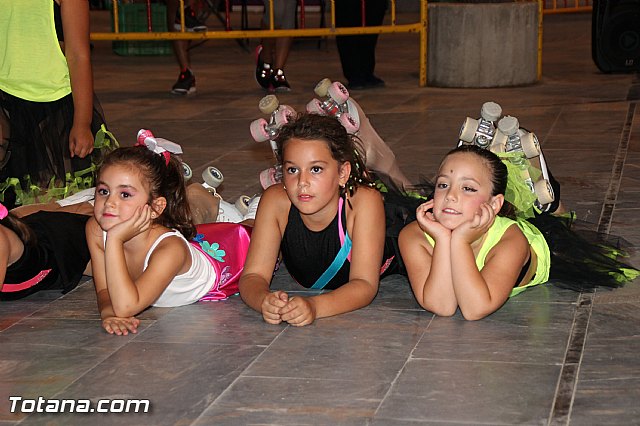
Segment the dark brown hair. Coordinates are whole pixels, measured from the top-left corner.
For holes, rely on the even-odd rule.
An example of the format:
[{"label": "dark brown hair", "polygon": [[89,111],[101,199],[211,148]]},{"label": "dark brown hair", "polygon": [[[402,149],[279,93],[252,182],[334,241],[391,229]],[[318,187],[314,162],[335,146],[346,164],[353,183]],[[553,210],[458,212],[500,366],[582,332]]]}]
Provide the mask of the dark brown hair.
[{"label": "dark brown hair", "polygon": [[341,195],[348,190],[350,196],[356,191],[358,185],[373,185],[373,179],[365,166],[365,156],[359,139],[355,135],[349,134],[339,121],[334,117],[310,113],[299,113],[296,118],[280,128],[276,140],[279,156],[278,161],[282,164],[285,149],[288,141],[294,138],[304,140],[320,140],[326,142],[334,159],[340,164],[347,162],[351,163],[351,173],[345,186],[341,191]]},{"label": "dark brown hair", "polygon": [[155,153],[144,146],[135,146],[118,148],[106,156],[101,166],[100,171],[112,165],[125,165],[140,173],[142,179],[149,184],[149,205],[155,198],[164,197],[167,203],[164,212],[153,221],[168,228],[176,229],[188,239],[193,238],[196,233],[186,195],[186,191],[181,160],[171,154],[168,165],[164,155]]}]

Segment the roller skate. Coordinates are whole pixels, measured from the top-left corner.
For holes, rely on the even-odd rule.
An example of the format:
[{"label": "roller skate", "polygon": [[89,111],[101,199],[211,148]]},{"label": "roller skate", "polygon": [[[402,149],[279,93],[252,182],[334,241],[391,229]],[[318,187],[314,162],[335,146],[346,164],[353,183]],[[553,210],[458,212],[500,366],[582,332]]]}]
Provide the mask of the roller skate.
[{"label": "roller skate", "polygon": [[[295,110],[291,107],[287,105],[280,105],[276,95],[267,95],[260,100],[259,104],[259,108],[261,112],[270,116],[269,121],[263,118],[255,120],[250,124],[250,131],[253,138],[256,142],[264,142],[269,141],[274,156],[279,162],[279,153],[275,140],[279,128],[290,121],[296,114]],[[274,184],[282,181],[282,173],[281,166],[277,164],[273,167],[265,170],[260,173],[260,182],[264,190]]]},{"label": "roller skate", "polygon": [[539,141],[535,134],[520,127],[516,117],[506,116],[499,120],[497,129],[490,148],[496,154],[505,154],[514,165],[518,166],[527,185],[537,198],[533,205],[541,212],[548,212],[555,199],[554,193],[545,159],[540,146]]},{"label": "roller skate", "polygon": [[349,93],[345,86],[339,82],[332,82],[327,77],[318,83],[314,89],[315,94],[325,100],[320,100],[316,98],[312,99],[305,107],[308,112],[324,115],[335,116],[345,128],[348,133],[354,134],[360,129],[360,123],[358,111],[353,100],[349,97]]},{"label": "roller skate", "polygon": [[[251,197],[244,195],[238,198],[233,204],[224,200],[218,190],[224,179],[222,172],[214,166],[208,166],[203,171],[201,176],[203,181],[201,184],[192,184],[187,187],[187,195],[192,213],[193,220],[195,224],[219,222],[239,223],[249,218],[254,219],[255,212],[252,217],[247,217],[251,204],[256,197]],[[218,211],[215,216],[211,213]]]},{"label": "roller skate", "polygon": [[460,130],[458,146],[465,144],[474,144],[482,148],[488,149],[503,158],[507,158],[512,165],[516,166],[530,191],[535,195],[534,206],[539,212],[549,212],[555,199],[549,172],[538,139],[535,134],[521,127],[516,117],[507,116],[500,118],[503,109],[496,102],[485,102],[481,110],[481,117],[477,120],[467,117]]},{"label": "roller skate", "polygon": [[459,146],[463,144],[474,144],[484,148],[489,147],[495,135],[497,127],[497,123],[502,114],[502,108],[496,102],[485,102],[481,109],[481,117],[478,119],[467,117],[462,125],[459,136]]},{"label": "roller skate", "polygon": [[365,152],[367,169],[377,172],[380,176],[386,176],[399,188],[410,189],[412,184],[400,169],[395,159],[394,153],[382,139],[373,127],[359,104],[352,98],[344,85],[339,82],[333,82],[326,77],[318,83],[314,89],[315,94],[323,100],[315,98],[306,105],[307,112],[336,117],[349,133],[354,134],[360,139],[361,145]]}]

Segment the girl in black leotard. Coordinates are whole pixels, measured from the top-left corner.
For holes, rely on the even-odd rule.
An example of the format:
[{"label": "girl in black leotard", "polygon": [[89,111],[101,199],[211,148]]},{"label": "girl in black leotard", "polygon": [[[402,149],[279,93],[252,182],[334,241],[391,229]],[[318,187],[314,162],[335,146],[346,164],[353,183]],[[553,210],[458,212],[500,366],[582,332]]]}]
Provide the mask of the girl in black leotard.
[{"label": "girl in black leotard", "polygon": [[[259,206],[244,272],[240,281],[240,294],[248,305],[261,313],[266,322],[276,324],[283,322],[298,326],[310,324],[316,319],[355,310],[368,305],[376,295],[381,272],[385,272],[393,259],[392,250],[385,248],[385,212],[381,194],[371,187],[371,179],[364,167],[364,160],[355,137],[349,134],[335,118],[303,113],[297,119],[281,128],[277,140],[284,177],[282,183],[271,186],[264,192]],[[283,291],[270,292],[269,288],[275,263],[281,250],[285,264],[295,279],[304,286],[315,289],[326,288],[333,291],[307,297],[290,297]]]}]

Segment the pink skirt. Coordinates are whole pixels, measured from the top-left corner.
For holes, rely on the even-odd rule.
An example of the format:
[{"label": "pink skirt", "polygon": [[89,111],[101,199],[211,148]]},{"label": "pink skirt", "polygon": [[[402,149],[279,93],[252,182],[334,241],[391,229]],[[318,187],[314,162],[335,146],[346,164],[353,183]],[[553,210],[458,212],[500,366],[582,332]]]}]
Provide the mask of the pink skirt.
[{"label": "pink skirt", "polygon": [[196,226],[197,234],[191,244],[205,254],[213,266],[216,272],[216,282],[209,291],[200,301],[214,301],[225,300],[230,296],[238,293],[238,283],[244,267],[250,240],[251,228],[237,223],[210,223]]}]

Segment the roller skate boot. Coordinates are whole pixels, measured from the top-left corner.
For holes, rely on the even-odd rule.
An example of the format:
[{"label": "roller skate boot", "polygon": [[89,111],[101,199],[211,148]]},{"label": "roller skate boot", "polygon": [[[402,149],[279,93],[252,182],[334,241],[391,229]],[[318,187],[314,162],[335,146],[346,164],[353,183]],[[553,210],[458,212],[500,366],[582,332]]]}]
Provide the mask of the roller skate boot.
[{"label": "roller skate boot", "polygon": [[464,122],[460,130],[458,146],[465,144],[474,144],[484,148],[488,148],[492,142],[496,132],[496,125],[502,114],[502,108],[496,102],[485,102],[481,109],[481,117],[478,119],[467,117]]},{"label": "roller skate boot", "polygon": [[516,117],[506,116],[500,120],[492,142],[490,146],[491,151],[506,158],[520,169],[525,182],[529,188],[536,196],[535,207],[542,212],[548,211],[555,198],[546,163],[538,139],[535,134],[520,127]]},{"label": "roller skate boot", "polygon": [[[289,122],[296,114],[295,110],[291,107],[287,105],[280,105],[276,95],[267,95],[260,100],[259,104],[259,108],[261,112],[270,116],[269,121],[262,118],[253,121],[250,125],[250,132],[253,138],[257,142],[264,142],[269,141],[274,156],[278,161],[280,157],[275,139],[281,126]],[[282,178],[281,166],[277,165],[272,168],[261,172],[261,183],[264,189],[275,183],[281,182]]]},{"label": "roller skate boot", "polygon": [[311,113],[332,116],[336,117],[350,134],[354,134],[360,129],[360,122],[357,109],[353,104],[353,102],[349,97],[349,93],[345,86],[339,82],[333,82],[326,78],[318,83],[314,89],[315,94],[324,100],[313,98],[306,106],[306,110]]}]

